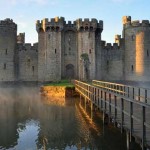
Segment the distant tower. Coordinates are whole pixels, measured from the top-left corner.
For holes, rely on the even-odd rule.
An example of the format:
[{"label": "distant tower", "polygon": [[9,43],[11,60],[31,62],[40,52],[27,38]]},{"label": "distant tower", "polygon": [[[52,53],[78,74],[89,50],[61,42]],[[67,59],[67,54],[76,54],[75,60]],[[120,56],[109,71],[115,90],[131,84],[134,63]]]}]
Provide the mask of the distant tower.
[{"label": "distant tower", "polygon": [[25,42],[25,33],[19,33],[19,35],[17,37],[17,43],[21,43],[24,44]]},{"label": "distant tower", "polygon": [[[90,22],[89,19],[84,19],[84,21],[81,20],[83,19],[79,19],[77,20],[76,21],[76,25],[78,33],[77,35],[78,51],[78,73],[79,79],[84,80],[88,80],[95,79],[96,75],[96,70],[97,72],[96,65],[96,51],[98,47],[96,45],[96,41],[98,37],[100,42],[101,38],[101,33],[103,24],[102,22],[98,23],[99,22],[95,19],[92,19]],[[84,57],[88,57],[89,61],[88,64],[86,64],[84,63],[88,63],[83,60],[82,56]],[[86,65],[86,69],[84,66]]]},{"label": "distant tower", "polygon": [[120,44],[121,39],[121,35],[115,35],[115,43],[119,44],[117,45],[120,46],[121,42]]},{"label": "distant tower", "polygon": [[62,36],[62,31],[64,24],[64,18],[62,17],[58,18],[57,16],[56,18],[52,18],[51,21],[48,21],[48,19],[45,19],[40,22],[41,21],[37,21],[36,26],[36,27],[38,34],[38,42],[39,40],[38,49],[38,81],[42,82],[51,81],[56,81],[61,79],[61,64],[62,58],[61,60]]},{"label": "distant tower", "polygon": [[125,66],[124,70],[125,74],[125,80],[140,81],[148,81],[150,76],[150,25],[148,20],[144,20],[140,23],[139,21],[131,21],[131,17],[129,16],[124,16],[123,19],[123,37],[125,41],[125,48],[124,52],[125,60]]},{"label": "distant tower", "polygon": [[16,49],[17,37],[17,25],[13,22],[14,21],[10,19],[0,20],[0,81],[15,81],[17,77],[17,53]]}]

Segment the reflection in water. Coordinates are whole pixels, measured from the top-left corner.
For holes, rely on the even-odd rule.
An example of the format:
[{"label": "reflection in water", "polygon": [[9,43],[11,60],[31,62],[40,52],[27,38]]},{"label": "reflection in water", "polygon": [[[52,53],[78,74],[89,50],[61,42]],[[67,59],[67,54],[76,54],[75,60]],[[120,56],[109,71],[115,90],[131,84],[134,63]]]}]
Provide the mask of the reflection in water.
[{"label": "reflection in water", "polygon": [[39,122],[37,121],[31,120],[27,120],[25,124],[18,123],[18,127],[17,131],[19,135],[19,137],[17,143],[17,147],[16,145],[15,149],[23,150],[21,149],[27,148],[25,149],[30,149],[31,147],[36,149],[36,142],[38,138],[39,126]]},{"label": "reflection in water", "polygon": [[[55,101],[46,97],[41,97],[39,93],[39,89],[35,87],[34,88],[28,87],[16,87],[14,88],[1,88],[0,91],[0,149],[14,149],[21,150],[32,149],[30,150],[39,149],[55,149],[59,150],[63,149],[67,150],[71,149],[75,150],[80,149],[109,150],[109,147],[107,143],[106,143],[104,147],[104,138],[102,135],[102,131],[101,126],[98,126],[92,122],[85,114],[81,107],[79,107],[78,100],[72,99],[65,100],[61,99]],[[119,142],[121,141],[119,136]],[[110,149],[114,149],[111,147],[110,145]],[[106,136],[105,139],[108,141]],[[121,148],[119,146],[118,150]]]}]

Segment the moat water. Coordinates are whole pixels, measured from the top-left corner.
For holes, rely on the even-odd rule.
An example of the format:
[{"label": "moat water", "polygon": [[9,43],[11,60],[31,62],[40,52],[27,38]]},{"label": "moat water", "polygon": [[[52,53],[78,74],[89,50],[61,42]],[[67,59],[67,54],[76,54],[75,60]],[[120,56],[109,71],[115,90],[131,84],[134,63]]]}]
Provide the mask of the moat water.
[{"label": "moat water", "polygon": [[[3,150],[7,149],[10,150],[48,150],[113,150],[126,150],[126,139],[125,134],[121,134],[119,130],[113,127],[112,125],[104,126],[103,125],[99,112],[95,112],[94,117],[92,122],[89,116],[85,112],[81,105],[79,103],[79,98],[65,99],[51,99],[40,96],[39,88],[35,87],[14,87],[8,88],[4,88],[0,88],[0,149]],[[137,147],[134,148],[137,150]]]}]

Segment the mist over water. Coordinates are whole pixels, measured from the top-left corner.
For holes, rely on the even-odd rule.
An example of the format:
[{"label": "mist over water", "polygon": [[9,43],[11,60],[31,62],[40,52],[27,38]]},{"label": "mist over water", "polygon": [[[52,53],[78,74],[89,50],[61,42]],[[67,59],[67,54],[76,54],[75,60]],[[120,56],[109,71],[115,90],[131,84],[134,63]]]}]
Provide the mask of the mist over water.
[{"label": "mist over water", "polygon": [[[50,100],[49,98],[43,97],[40,95],[38,87],[18,87],[4,88],[0,87],[0,149],[2,150],[6,149],[13,150],[33,150],[39,149],[43,150],[48,149],[55,149],[59,150],[63,149],[67,150],[71,149],[75,150],[79,149],[110,150],[114,149],[115,150],[126,150],[126,145],[125,138],[121,135],[119,131],[112,128],[103,128],[101,119],[97,119],[96,122],[91,122],[89,118],[79,105],[79,99],[70,99],[66,100],[64,99]],[[105,134],[103,133],[105,129]]]}]

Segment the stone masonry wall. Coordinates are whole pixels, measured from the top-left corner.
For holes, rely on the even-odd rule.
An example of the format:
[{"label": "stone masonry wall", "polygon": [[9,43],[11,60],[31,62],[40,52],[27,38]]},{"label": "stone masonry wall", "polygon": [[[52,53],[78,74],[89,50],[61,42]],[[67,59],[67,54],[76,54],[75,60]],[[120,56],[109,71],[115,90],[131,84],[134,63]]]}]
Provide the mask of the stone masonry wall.
[{"label": "stone masonry wall", "polygon": [[149,21],[145,20],[144,19],[141,23],[138,21],[131,21],[131,16],[130,19],[126,20],[124,19],[124,28],[125,47],[125,80],[138,81],[149,81],[150,71],[150,58],[149,54],[150,50],[150,26]]},{"label": "stone masonry wall", "polygon": [[15,81],[16,79],[16,70],[15,66],[16,62],[16,54],[17,56],[16,49],[16,43],[17,29],[17,25],[13,22],[14,21],[10,19],[6,19],[2,21],[0,21],[0,81]]},{"label": "stone masonry wall", "polygon": [[38,46],[37,44],[34,44],[32,47],[31,44],[18,44],[19,58],[19,76],[18,80],[21,81],[37,81],[38,79],[37,72],[38,74],[38,54],[37,50]]},{"label": "stone masonry wall", "polygon": [[73,30],[66,30],[65,32],[64,30],[62,41],[62,63],[61,61],[62,65],[62,78],[72,79],[77,78],[77,71],[78,73],[77,68],[77,42],[76,37],[77,33]]},{"label": "stone masonry wall", "polygon": [[106,47],[105,45],[102,50],[102,58],[101,56],[102,62],[102,71],[101,69],[102,75],[102,80],[107,80],[111,81],[116,80],[123,80],[123,50],[119,48],[119,47],[116,42],[112,47],[111,44],[108,43]]}]

